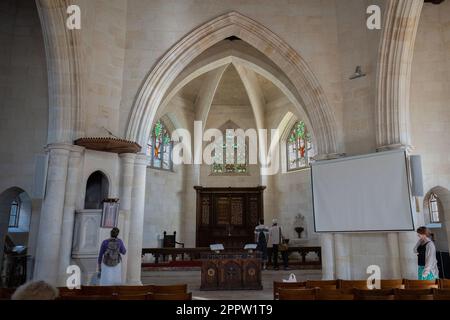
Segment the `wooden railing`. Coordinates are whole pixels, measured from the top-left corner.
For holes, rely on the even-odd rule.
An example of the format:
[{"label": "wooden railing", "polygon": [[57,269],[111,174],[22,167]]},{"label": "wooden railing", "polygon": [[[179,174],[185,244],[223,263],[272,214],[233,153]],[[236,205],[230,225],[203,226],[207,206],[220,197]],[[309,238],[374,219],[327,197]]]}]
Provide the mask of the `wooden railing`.
[{"label": "wooden railing", "polygon": [[[160,262],[160,257],[170,256],[172,259],[172,261],[177,261],[177,257],[181,257],[181,261],[190,260],[201,260],[201,253],[210,253],[211,251],[209,247],[200,247],[196,248],[142,248],[142,257],[146,254],[150,254],[154,256],[156,265]],[[295,260],[296,264],[313,266],[321,266],[321,247],[289,247],[288,251],[290,255],[293,253],[298,253],[301,257],[301,261],[296,261]],[[226,248],[224,252],[245,252],[246,250],[239,248]],[[318,260],[307,260],[306,257],[309,253],[314,253],[318,256]]]}]

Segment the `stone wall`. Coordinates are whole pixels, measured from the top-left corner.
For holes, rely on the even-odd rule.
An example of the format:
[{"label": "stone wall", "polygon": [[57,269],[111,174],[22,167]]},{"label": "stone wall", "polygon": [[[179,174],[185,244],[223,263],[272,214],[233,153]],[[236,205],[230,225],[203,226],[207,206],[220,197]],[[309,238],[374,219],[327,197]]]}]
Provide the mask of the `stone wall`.
[{"label": "stone wall", "polygon": [[[423,9],[419,26],[414,54],[412,73],[411,104],[411,124],[413,153],[422,155],[422,161],[425,193],[436,187],[448,191],[450,187],[450,159],[447,154],[450,146],[450,96],[450,3],[446,1],[439,6],[425,5]],[[419,221],[423,223],[428,221],[429,209],[424,205],[418,215]],[[448,220],[450,212],[445,212],[441,216],[443,224]],[[445,196],[440,191],[437,196]],[[448,245],[442,249],[448,250]],[[442,241],[437,238],[438,243]]]}]

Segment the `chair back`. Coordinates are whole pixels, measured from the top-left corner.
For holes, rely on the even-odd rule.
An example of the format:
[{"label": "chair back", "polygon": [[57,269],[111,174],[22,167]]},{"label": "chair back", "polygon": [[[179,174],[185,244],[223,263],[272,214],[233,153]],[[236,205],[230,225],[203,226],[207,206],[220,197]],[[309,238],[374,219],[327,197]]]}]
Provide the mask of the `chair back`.
[{"label": "chair back", "polygon": [[178,284],[174,285],[153,285],[152,288],[152,293],[159,294],[170,294],[187,293],[187,284]]},{"label": "chair back", "polygon": [[306,288],[317,288],[329,290],[334,290],[338,289],[339,284],[339,280],[307,280],[306,283]]},{"label": "chair back", "polygon": [[278,290],[278,294],[279,300],[315,300],[316,298],[316,293],[317,289],[285,289],[283,288]]},{"label": "chair back", "polygon": [[166,294],[158,293],[152,293],[148,295],[147,294],[147,299],[150,300],[174,300],[183,301],[192,300],[192,294],[191,292],[189,293],[164,293]]},{"label": "chair back", "polygon": [[306,287],[306,282],[282,282],[274,281],[273,284],[273,290],[274,300],[278,299],[278,293],[279,289],[305,289]]},{"label": "chair back", "polygon": [[176,232],[174,231],[173,235],[168,235],[166,231],[164,231],[163,236],[163,247],[166,248],[175,248],[176,246]]},{"label": "chair back", "polygon": [[438,285],[436,280],[411,280],[405,279],[404,281],[405,289],[427,289],[438,288]]},{"label": "chair back", "polygon": [[394,290],[392,289],[378,289],[370,290],[354,289],[353,293],[354,295],[354,299],[357,300],[394,300]]},{"label": "chair back", "polygon": [[433,300],[433,289],[394,289],[395,300]]}]

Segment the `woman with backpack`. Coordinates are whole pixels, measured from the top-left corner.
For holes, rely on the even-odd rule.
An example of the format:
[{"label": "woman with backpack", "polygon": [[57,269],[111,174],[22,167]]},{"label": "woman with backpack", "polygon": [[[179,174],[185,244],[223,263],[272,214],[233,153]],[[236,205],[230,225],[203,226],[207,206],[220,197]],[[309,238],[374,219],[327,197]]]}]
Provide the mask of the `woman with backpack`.
[{"label": "woman with backpack", "polygon": [[110,234],[111,238],[107,239],[102,242],[98,259],[98,266],[100,274],[100,285],[121,285],[122,281],[121,260],[122,260],[121,255],[126,255],[126,250],[122,240],[118,238],[119,232],[119,228],[113,228]]},{"label": "woman with backpack", "polygon": [[418,257],[418,280],[435,280],[439,278],[439,271],[437,265],[436,250],[435,246],[433,242],[430,238],[430,232],[428,228],[424,227],[418,227],[417,232],[419,239],[415,247],[414,246],[414,251]]}]

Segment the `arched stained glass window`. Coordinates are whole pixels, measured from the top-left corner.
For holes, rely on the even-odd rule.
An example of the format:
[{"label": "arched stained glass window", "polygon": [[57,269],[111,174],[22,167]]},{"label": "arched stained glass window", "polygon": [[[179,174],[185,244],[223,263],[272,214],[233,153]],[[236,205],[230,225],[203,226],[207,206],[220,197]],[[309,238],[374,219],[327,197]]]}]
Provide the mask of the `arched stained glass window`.
[{"label": "arched stained glass window", "polygon": [[293,126],[287,140],[287,171],[291,171],[300,169],[308,167],[310,160],[313,155],[313,149],[312,145],[311,136],[306,127],[304,121],[298,121]]},{"label": "arched stained glass window", "polygon": [[12,201],[10,209],[9,228],[18,228],[19,226],[20,206],[20,202],[19,200],[15,200],[13,201]]},{"label": "arched stained glass window", "polygon": [[429,204],[430,222],[432,223],[436,223],[440,222],[440,218],[439,211],[440,205],[438,197],[433,193],[431,193],[429,200]]},{"label": "arched stained glass window", "polygon": [[169,171],[173,169],[172,156],[173,142],[171,141],[170,134],[167,129],[163,122],[159,120],[154,126],[151,137],[148,144],[147,150],[147,154],[150,158],[150,162],[149,166],[155,168]]},{"label": "arched stained glass window", "polygon": [[244,137],[239,137],[235,135],[235,131],[238,127],[230,121],[226,124],[226,128],[222,129],[225,138],[221,148],[220,146],[216,147],[214,157],[214,162],[212,166],[212,174],[221,174],[225,175],[230,174],[248,174],[248,160],[247,151],[248,147]]}]

